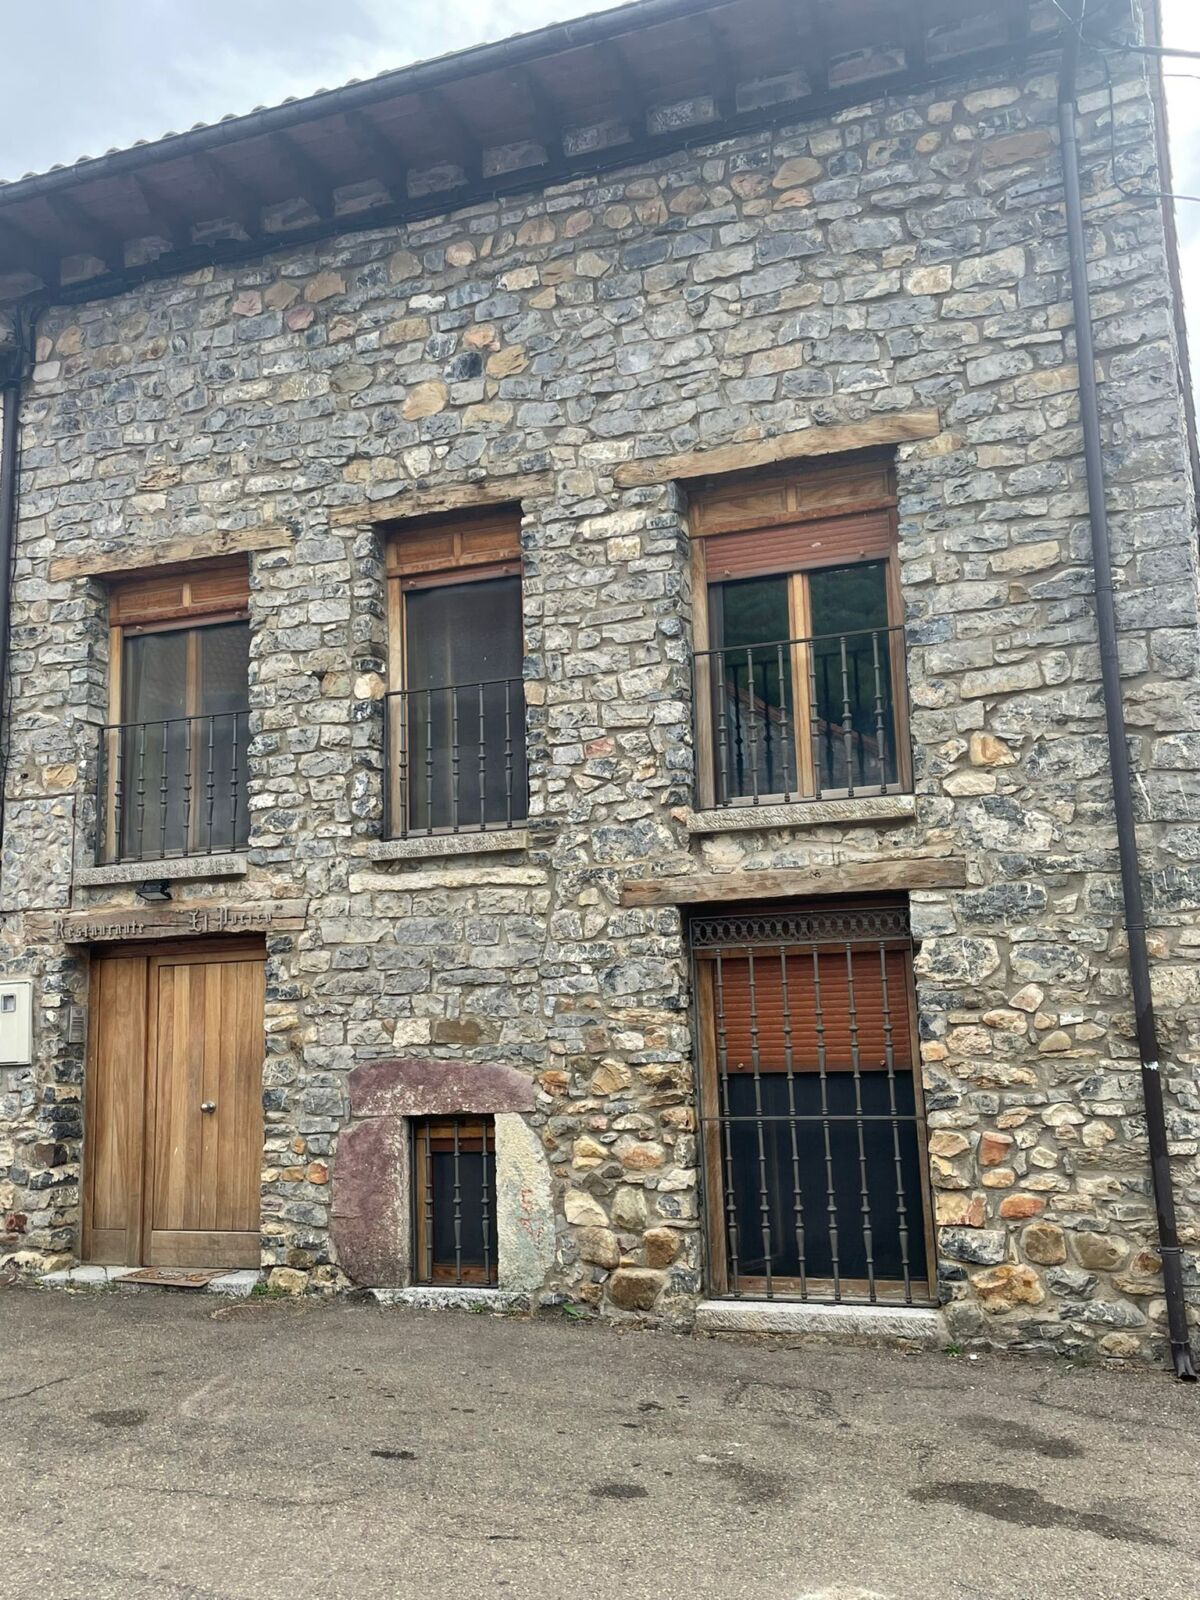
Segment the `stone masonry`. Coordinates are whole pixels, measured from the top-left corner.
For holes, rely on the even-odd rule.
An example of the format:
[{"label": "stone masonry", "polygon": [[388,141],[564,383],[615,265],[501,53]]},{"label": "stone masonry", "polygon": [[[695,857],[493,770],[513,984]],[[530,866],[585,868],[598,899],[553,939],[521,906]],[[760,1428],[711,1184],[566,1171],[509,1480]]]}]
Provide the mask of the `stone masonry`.
[{"label": "stone masonry", "polygon": [[[514,1069],[531,1083],[524,1167],[554,1196],[538,1298],[687,1325],[703,1289],[688,963],[678,911],[621,909],[623,877],[961,855],[969,886],[911,896],[941,1292],[957,1341],[1150,1359],[1162,1351],[1163,1310],[1125,957],[1094,620],[1052,59],[1022,69],[862,106],[411,225],[343,236],[42,315],[27,397],[14,618],[14,698],[0,924],[5,974],[34,977],[36,1065],[0,1071],[0,1247],[25,1268],[65,1264],[78,1248],[84,1047],[68,1037],[68,1007],[87,1003],[87,958],[30,933],[29,913],[133,905],[133,884],[84,884],[96,814],[95,727],[105,719],[107,634],[102,584],[49,578],[53,559],[100,545],[120,556],[183,536],[278,525],[279,541],[251,555],[252,832],[244,876],[175,884],[175,899],[307,900],[304,930],[269,936],[262,1250],[277,1286],[330,1289],[348,1284],[330,1229],[330,1197],[355,1067],[389,1057]],[[694,834],[687,500],[679,484],[617,489],[621,463],[908,411],[935,407],[942,431],[896,452],[916,797],[913,817]],[[1114,186],[1107,88],[1084,74],[1082,141],[1121,634],[1181,1226],[1190,1253],[1200,1231],[1200,823],[1196,539],[1163,223],[1158,206]],[[488,854],[386,860],[379,847],[386,639],[382,524],[431,491],[520,483],[531,795],[528,843]],[[1115,61],[1115,156],[1125,188],[1157,188],[1151,103],[1139,64]]]}]

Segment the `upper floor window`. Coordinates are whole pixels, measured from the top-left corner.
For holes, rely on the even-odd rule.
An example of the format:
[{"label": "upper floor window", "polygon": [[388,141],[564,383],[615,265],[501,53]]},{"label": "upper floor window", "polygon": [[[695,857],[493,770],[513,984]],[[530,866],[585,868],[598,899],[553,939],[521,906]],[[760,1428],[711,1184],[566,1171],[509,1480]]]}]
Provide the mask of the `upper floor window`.
[{"label": "upper floor window", "polygon": [[527,795],[519,518],[514,511],[429,519],[395,536],[389,548],[389,571],[392,684],[387,700],[386,744],[388,752],[385,831],[390,835],[455,833],[508,828],[525,822]]},{"label": "upper floor window", "polygon": [[894,489],[889,463],[876,460],[797,475],[718,483],[695,495],[689,512],[695,552],[697,739],[701,804],[718,806],[879,795],[910,788],[900,594],[895,550]]},{"label": "upper floor window", "polygon": [[110,717],[101,734],[100,765],[101,776],[100,859],[138,861],[234,850],[244,845],[248,835],[246,788],[248,725],[248,576],[245,561],[225,563],[114,585],[110,595]]}]

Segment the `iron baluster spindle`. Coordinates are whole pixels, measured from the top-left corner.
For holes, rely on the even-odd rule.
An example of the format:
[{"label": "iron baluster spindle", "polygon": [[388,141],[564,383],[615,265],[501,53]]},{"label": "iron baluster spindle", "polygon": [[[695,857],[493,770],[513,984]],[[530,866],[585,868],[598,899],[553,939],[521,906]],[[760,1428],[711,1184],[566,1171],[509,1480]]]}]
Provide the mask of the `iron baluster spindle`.
[{"label": "iron baluster spindle", "polygon": [[714,978],[716,1006],[717,1054],[718,1077],[722,1113],[726,1233],[730,1276],[735,1292],[739,1292],[739,1234],[735,1192],[729,1085],[727,1034],[724,1001],[723,958],[718,950],[715,962]]},{"label": "iron baluster spindle", "polygon": [[849,1046],[853,1083],[860,1186],[861,1227],[867,1271],[870,1300],[876,1299],[874,1249],[865,1137],[863,1124],[864,1110],[862,1095],[861,1062],[854,969],[853,947],[847,942],[845,951],[848,1006]]}]

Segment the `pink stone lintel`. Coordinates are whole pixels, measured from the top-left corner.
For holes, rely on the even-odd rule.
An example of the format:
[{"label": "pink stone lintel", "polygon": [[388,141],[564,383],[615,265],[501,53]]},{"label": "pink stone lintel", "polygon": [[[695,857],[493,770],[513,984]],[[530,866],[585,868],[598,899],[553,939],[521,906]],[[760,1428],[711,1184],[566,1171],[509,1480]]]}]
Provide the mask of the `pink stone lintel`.
[{"label": "pink stone lintel", "polygon": [[455,1060],[397,1058],[365,1063],[348,1074],[352,1118],[436,1116],[466,1113],[487,1114],[533,1111],[534,1091],[532,1080],[511,1066]]}]

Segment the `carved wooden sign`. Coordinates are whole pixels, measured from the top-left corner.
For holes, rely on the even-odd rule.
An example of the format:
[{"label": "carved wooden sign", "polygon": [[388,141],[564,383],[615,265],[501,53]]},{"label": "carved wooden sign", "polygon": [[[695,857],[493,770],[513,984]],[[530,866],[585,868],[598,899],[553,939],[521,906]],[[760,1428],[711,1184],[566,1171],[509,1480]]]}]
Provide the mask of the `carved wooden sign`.
[{"label": "carved wooden sign", "polygon": [[27,913],[25,919],[25,936],[30,940],[74,944],[213,935],[249,934],[301,930],[304,926],[307,900],[287,900],[238,903],[215,901],[202,902],[190,901],[175,905],[99,907],[86,911],[57,913]]}]

